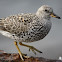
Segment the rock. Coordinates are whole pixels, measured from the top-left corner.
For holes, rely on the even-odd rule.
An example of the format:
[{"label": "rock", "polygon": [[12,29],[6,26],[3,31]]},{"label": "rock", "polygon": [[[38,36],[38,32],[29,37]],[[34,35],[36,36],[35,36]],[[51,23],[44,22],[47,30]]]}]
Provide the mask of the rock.
[{"label": "rock", "polygon": [[6,53],[2,50],[0,50],[0,62],[62,62],[61,60],[54,60],[48,59],[41,57],[31,57],[27,59],[26,60],[26,57],[24,61],[21,60],[19,54],[17,53]]}]

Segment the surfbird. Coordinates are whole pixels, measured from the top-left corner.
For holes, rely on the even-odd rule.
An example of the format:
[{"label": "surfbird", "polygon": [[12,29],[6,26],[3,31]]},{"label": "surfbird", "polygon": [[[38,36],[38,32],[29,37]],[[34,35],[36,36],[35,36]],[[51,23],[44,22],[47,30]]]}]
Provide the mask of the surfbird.
[{"label": "surfbird", "polygon": [[42,53],[42,52],[32,46],[24,44],[22,43],[24,42],[28,42],[26,43],[30,42],[28,43],[33,42],[43,39],[47,34],[48,34],[51,28],[52,24],[50,19],[52,18],[50,17],[54,17],[60,19],[61,19],[59,16],[54,13],[52,8],[51,7],[47,5],[44,5],[42,6],[38,9],[36,13],[23,13],[15,15],[9,16],[5,18],[1,18],[0,21],[0,33],[3,35],[12,39],[14,39],[14,43],[22,60],[24,60],[23,57],[29,58],[27,57],[29,56],[24,56],[26,55],[22,53],[19,48],[17,43],[20,43],[18,44],[29,48],[29,50],[33,50],[31,51],[36,54],[36,51],[40,53]]}]

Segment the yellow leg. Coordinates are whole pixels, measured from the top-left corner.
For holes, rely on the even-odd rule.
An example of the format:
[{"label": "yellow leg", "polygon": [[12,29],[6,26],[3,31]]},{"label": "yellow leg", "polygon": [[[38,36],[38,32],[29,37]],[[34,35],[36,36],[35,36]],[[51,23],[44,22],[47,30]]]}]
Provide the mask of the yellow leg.
[{"label": "yellow leg", "polygon": [[22,60],[24,60],[22,56],[22,54],[18,46],[16,41],[14,41],[14,43],[16,47],[18,50],[18,52]]},{"label": "yellow leg", "polygon": [[29,48],[29,52],[31,49],[33,53],[36,54],[35,50],[36,51],[40,53],[42,53],[42,52],[32,46],[27,45],[20,42],[19,43],[20,45],[25,46]]}]

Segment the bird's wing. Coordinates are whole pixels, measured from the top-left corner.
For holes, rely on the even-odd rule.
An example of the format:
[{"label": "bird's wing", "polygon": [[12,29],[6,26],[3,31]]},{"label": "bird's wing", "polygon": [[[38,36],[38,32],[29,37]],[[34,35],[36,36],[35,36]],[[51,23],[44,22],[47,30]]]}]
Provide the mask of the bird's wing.
[{"label": "bird's wing", "polygon": [[28,30],[28,29],[31,25],[31,23],[33,20],[33,16],[36,16],[32,14],[18,14],[20,15],[15,15],[7,17],[8,18],[0,19],[0,30],[6,31],[12,33],[16,33],[21,32],[25,31],[24,32]]}]

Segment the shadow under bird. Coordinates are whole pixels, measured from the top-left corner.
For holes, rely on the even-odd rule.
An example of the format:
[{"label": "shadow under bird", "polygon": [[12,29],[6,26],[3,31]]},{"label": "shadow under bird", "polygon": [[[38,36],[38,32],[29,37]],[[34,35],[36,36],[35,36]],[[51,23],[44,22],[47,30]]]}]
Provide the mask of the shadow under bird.
[{"label": "shadow under bird", "polygon": [[14,39],[14,43],[17,49],[21,59],[24,60],[23,57],[28,58],[30,57],[28,56],[27,56],[21,52],[17,44],[19,42],[20,45],[24,46],[29,48],[29,52],[31,49],[33,53],[36,54],[36,51],[40,53],[42,53],[42,52],[32,46],[24,44],[22,43],[24,42],[28,42],[26,43],[31,42],[33,42],[43,39],[49,32],[51,28],[52,24],[50,19],[52,18],[50,17],[54,17],[60,19],[62,19],[54,13],[52,8],[51,7],[47,5],[44,5],[42,6],[38,9],[36,13],[24,13],[23,15],[23,13],[15,15],[9,16],[5,18],[1,18],[0,21],[0,33],[3,35],[12,39]]}]

